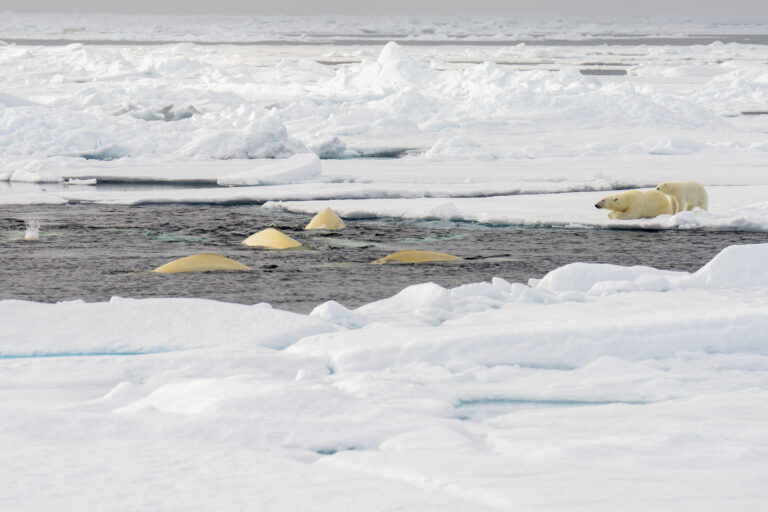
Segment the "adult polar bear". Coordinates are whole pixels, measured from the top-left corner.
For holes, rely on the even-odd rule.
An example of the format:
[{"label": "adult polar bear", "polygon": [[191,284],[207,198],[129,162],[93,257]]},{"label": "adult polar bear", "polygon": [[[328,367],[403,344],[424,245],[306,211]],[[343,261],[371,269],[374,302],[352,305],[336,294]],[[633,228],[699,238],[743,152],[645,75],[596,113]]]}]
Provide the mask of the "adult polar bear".
[{"label": "adult polar bear", "polygon": [[672,200],[675,213],[682,211],[690,211],[695,207],[699,207],[704,210],[707,210],[708,204],[708,200],[706,191],[702,185],[695,181],[677,181],[673,182],[664,182],[658,185],[655,189],[669,196]]},{"label": "adult polar bear", "polygon": [[674,207],[671,200],[664,194],[654,189],[648,190],[629,190],[605,197],[596,203],[595,207],[599,209],[607,209],[612,210],[609,216],[612,219],[627,219],[650,218],[665,214],[673,214]]}]

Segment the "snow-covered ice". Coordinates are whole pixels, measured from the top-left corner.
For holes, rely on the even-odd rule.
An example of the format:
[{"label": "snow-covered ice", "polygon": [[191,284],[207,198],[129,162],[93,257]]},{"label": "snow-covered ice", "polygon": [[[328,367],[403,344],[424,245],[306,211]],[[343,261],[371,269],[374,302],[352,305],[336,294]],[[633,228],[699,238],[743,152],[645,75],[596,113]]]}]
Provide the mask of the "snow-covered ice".
[{"label": "snow-covered ice", "polygon": [[[716,42],[706,45],[591,46],[400,45],[391,42],[384,45],[292,46],[170,44],[166,45],[7,45],[0,49],[0,178],[8,181],[0,202],[21,204],[83,202],[138,204],[150,202],[279,202],[281,207],[305,211],[316,207],[307,200],[356,200],[335,205],[349,215],[416,217],[433,216],[512,224],[602,226],[608,222],[588,206],[595,203],[593,191],[654,186],[662,180],[695,179],[712,189],[711,215],[654,220],[653,227],[765,230],[763,192],[740,187],[768,185],[764,170],[768,156],[764,110],[768,95],[765,70],[766,46]],[[210,183],[210,189],[116,192],[67,187],[13,187],[17,183],[73,184],[92,179],[107,181]],[[405,154],[405,159],[362,160],[358,157]],[[481,197],[483,208],[469,207],[463,199]],[[403,201],[421,197],[446,198],[443,202]],[[313,152],[323,161],[309,164],[300,160]],[[537,193],[537,198],[487,199]],[[590,70],[619,71],[624,74],[592,75]],[[214,185],[260,185],[225,190]]]},{"label": "snow-covered ice", "polygon": [[[274,309],[269,304],[231,304],[198,299],[114,299],[104,303],[0,301],[0,507],[5,510],[503,510],[760,510],[768,495],[768,244],[730,246],[695,273],[573,262],[525,285],[495,277],[451,289],[418,282],[392,297],[353,309],[332,300],[303,315]],[[768,231],[768,46],[733,39],[766,33],[767,23],[756,20],[522,20],[397,18],[195,18],[2,14],[0,22],[0,90],[0,206],[48,204],[248,203],[312,214],[330,206],[348,222],[363,218],[444,219],[537,227]],[[706,185],[710,209],[629,221],[613,221],[592,205],[611,191],[691,178]],[[708,34],[705,44],[684,44],[698,35]]]},{"label": "snow-covered ice", "polygon": [[105,510],[240,508],[243,503],[269,510],[316,510],[317,501],[343,509],[503,510],[520,506],[542,509],[610,510],[759,508],[765,497],[768,340],[768,245],[730,246],[695,274],[577,263],[557,269],[532,286],[496,280],[448,289],[432,284],[415,285],[390,298],[352,310],[333,302],[320,305],[309,315],[288,314],[263,304],[246,306],[191,299],[114,299],[107,303],[41,304],[7,300],[0,302],[0,322],[4,326],[0,399],[3,489],[0,501],[6,508],[76,510],[85,504]]}]

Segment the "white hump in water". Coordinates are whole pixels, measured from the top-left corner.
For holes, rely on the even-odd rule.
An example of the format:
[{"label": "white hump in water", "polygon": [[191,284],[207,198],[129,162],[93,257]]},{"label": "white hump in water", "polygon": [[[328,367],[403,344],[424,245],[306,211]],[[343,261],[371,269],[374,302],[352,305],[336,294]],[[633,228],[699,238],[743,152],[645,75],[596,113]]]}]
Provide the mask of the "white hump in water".
[{"label": "white hump in water", "polygon": [[344,229],[345,225],[341,218],[329,207],[327,207],[314,216],[310,223],[305,228],[306,230],[317,229],[335,230]]},{"label": "white hump in water", "polygon": [[237,271],[250,270],[250,268],[234,260],[217,254],[204,253],[194,255],[178,259],[156,268],[151,272],[163,273],[202,272],[221,271]]},{"label": "white hump in water", "polygon": [[430,251],[416,250],[406,250],[395,252],[377,260],[371,263],[379,264],[388,263],[424,263],[431,262],[454,261],[462,260],[462,258],[452,255],[444,253]]},{"label": "white hump in water", "polygon": [[252,235],[243,241],[242,244],[249,246],[270,248],[271,249],[283,249],[300,247],[302,244],[291,238],[274,228],[268,228]]}]

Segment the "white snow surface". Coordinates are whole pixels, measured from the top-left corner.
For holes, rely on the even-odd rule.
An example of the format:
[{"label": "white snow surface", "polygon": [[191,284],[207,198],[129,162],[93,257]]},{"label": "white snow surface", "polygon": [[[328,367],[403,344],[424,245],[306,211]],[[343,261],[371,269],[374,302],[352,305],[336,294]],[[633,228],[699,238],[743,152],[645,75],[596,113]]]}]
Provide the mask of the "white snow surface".
[{"label": "white snow surface", "polygon": [[[600,190],[653,187],[661,181],[697,179],[711,191],[710,211],[625,223],[634,227],[768,230],[764,190],[767,184],[768,145],[766,141],[768,88],[763,63],[768,56],[768,46],[716,42],[705,45],[506,45],[502,42],[471,45],[345,44],[236,45],[228,44],[45,44],[24,41],[0,47],[0,182],[0,204],[22,204],[196,202],[255,202],[301,211],[318,211],[331,198],[342,215],[449,218],[510,224],[597,227],[622,223],[593,208]],[[206,182],[211,188],[118,191],[68,186],[95,179],[99,182]],[[18,27],[52,22],[40,15]],[[711,29],[739,33],[742,24]],[[358,158],[403,153],[400,159]],[[121,40],[114,27],[103,37]],[[679,25],[682,35],[697,25]],[[303,161],[311,152],[323,160]]]},{"label": "white snow surface", "polygon": [[[599,511],[761,510],[768,493],[768,244],[728,247],[695,273],[573,262],[525,285],[496,277],[451,289],[420,282],[387,299],[352,309],[331,300],[305,316],[274,309],[267,304],[241,305],[194,299],[114,299],[103,303],[0,300],[0,510],[208,511],[399,510],[428,511],[542,510]],[[2,14],[0,20],[0,131],[0,206],[47,204],[250,203],[312,214],[330,206],[344,218],[448,219],[538,227],[768,231],[768,45],[713,42],[705,44],[616,43],[615,36],[691,38],[698,34],[767,34],[768,23],[757,20],[628,20],[385,18],[221,18]],[[700,180],[709,193],[709,209],[628,221],[611,220],[593,204],[614,191],[688,179]]]},{"label": "white snow surface", "polygon": [[251,170],[238,172],[230,175],[226,175],[217,179],[217,184],[225,186],[245,186],[277,184],[287,182],[313,179],[318,177],[321,173],[320,159],[313,153],[300,153],[283,160],[279,160],[268,165],[263,165]]},{"label": "white snow surface", "polygon": [[393,297],[350,310],[333,301],[318,306],[310,315],[287,313],[262,304],[248,306],[193,299],[119,299],[104,303],[69,302],[48,305],[11,300],[0,301],[0,325],[4,326],[0,360],[0,475],[4,482],[0,504],[8,509],[192,510],[257,508],[261,510],[316,510],[317,503],[344,510],[508,510],[512,509],[625,510],[756,510],[764,503],[768,440],[764,426],[768,416],[768,244],[729,247],[694,274],[635,267],[577,263],[558,268],[530,287],[500,279],[448,289],[429,283],[410,286]]}]

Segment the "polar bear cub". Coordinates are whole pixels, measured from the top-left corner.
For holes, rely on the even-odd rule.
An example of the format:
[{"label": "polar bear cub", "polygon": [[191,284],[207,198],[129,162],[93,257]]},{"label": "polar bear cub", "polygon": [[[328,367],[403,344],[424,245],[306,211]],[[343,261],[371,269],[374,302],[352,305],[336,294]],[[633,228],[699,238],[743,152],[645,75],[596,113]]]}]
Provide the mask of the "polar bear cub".
[{"label": "polar bear cub", "polygon": [[681,211],[690,211],[695,207],[699,207],[704,210],[707,210],[708,204],[708,199],[706,191],[702,185],[695,181],[678,181],[674,182],[664,182],[658,185],[655,189],[669,196],[672,200],[674,208],[674,213]]},{"label": "polar bear cub", "polygon": [[608,217],[612,219],[627,219],[650,218],[665,214],[672,214],[674,208],[671,200],[665,194],[653,189],[648,190],[630,190],[605,197],[595,204],[595,208],[612,210]]}]

